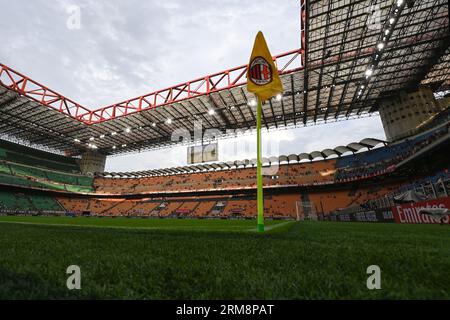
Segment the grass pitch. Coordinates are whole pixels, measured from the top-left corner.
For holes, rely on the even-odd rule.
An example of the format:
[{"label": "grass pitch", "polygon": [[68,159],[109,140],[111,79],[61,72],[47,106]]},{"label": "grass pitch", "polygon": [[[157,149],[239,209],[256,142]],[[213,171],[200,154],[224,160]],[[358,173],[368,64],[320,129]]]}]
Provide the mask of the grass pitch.
[{"label": "grass pitch", "polygon": [[[34,225],[69,226],[124,229],[145,230],[162,230],[195,231],[213,231],[217,232],[222,231],[252,232],[256,231],[256,222],[251,220],[221,220],[183,219],[152,219],[130,218],[119,217],[113,218],[109,218],[79,217],[75,218],[71,217],[44,217],[14,216],[0,216],[0,222],[7,223],[12,223]],[[266,223],[266,229],[269,231],[293,223],[284,221],[272,221],[268,220]]]},{"label": "grass pitch", "polygon": [[[175,220],[87,218],[0,217],[0,299],[34,298],[79,299],[104,299],[108,298],[145,299],[383,299],[419,298],[450,299],[450,230],[447,226],[314,222],[268,222],[270,231],[263,235],[254,232],[256,221],[213,220]],[[82,276],[81,291],[70,291],[66,288],[67,266],[80,265]],[[382,290],[367,290],[367,266],[375,264],[381,267]]]}]

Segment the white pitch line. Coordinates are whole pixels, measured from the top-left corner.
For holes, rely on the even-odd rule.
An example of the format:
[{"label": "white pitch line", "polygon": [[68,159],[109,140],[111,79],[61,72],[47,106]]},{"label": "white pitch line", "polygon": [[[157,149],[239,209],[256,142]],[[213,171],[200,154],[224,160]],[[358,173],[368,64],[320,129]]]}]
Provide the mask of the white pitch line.
[{"label": "white pitch line", "polygon": [[[264,231],[269,231],[282,226],[292,223],[294,223],[294,221],[288,221],[286,222],[275,224],[265,227]],[[258,230],[255,228],[251,228],[253,229],[249,229],[249,231],[255,232]]]},{"label": "white pitch line", "polygon": [[0,223],[12,224],[33,225],[44,226],[65,227],[77,227],[98,228],[123,229],[144,230],[149,230],[162,229],[158,227],[138,227],[128,226],[130,227],[124,226],[109,226],[91,225],[73,224],[57,223],[35,222],[13,221],[1,221],[0,219]]},{"label": "white pitch line", "polygon": [[[96,228],[100,229],[105,228],[109,229],[132,230],[169,230],[192,231],[198,231],[221,232],[241,232],[256,231],[253,229],[240,229],[240,226],[233,226],[228,229],[212,229],[209,227],[192,227],[188,226],[168,227],[161,226],[159,227],[143,227],[127,226],[87,225],[77,224],[55,223],[37,222],[15,221],[4,221],[0,220],[0,223],[9,224],[34,225],[41,226],[64,227],[92,228]],[[265,230],[270,230],[290,222],[283,223],[272,225],[265,228]]]}]

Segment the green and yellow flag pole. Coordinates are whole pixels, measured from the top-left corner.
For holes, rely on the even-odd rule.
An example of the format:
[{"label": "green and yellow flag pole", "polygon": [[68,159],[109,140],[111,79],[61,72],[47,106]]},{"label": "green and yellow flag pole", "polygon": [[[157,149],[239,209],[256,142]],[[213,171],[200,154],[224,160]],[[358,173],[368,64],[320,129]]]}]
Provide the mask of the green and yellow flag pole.
[{"label": "green and yellow flag pole", "polygon": [[257,123],[256,128],[257,126],[257,232],[264,232],[264,214],[263,187],[262,166],[262,162],[261,129],[261,122],[262,104],[261,100],[257,97]]},{"label": "green and yellow flag pole", "polygon": [[262,32],[258,32],[256,37],[247,71],[247,90],[255,94],[257,98],[257,119],[256,123],[257,133],[257,230],[264,233],[264,214],[263,191],[262,162],[261,132],[262,120],[262,102],[270,99],[274,96],[283,92],[282,84],[278,74],[278,70],[270,53]]}]

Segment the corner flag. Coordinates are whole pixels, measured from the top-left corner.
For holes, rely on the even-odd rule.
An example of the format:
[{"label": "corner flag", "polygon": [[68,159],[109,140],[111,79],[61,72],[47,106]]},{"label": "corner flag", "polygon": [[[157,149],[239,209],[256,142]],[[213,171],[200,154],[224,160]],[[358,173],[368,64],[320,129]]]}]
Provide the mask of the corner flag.
[{"label": "corner flag", "polygon": [[283,87],[278,72],[263,35],[261,31],[257,35],[255,41],[249,64],[247,70],[247,91],[254,93],[257,97],[257,122],[256,126],[257,130],[257,210],[258,214],[257,225],[257,229],[260,233],[264,231],[264,217],[263,186],[262,171],[261,126],[262,102],[267,100],[278,94],[283,93]]},{"label": "corner flag", "polygon": [[269,50],[262,32],[260,31],[257,35],[255,41],[248,68],[247,73],[247,90],[255,94],[261,102],[268,100],[274,96],[283,92],[282,84],[278,74],[278,71]]}]

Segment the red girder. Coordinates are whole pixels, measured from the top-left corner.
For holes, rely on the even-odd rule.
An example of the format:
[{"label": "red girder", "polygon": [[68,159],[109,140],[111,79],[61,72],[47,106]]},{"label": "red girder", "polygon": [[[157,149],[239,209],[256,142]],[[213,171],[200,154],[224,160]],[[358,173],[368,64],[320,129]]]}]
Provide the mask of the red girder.
[{"label": "red girder", "polygon": [[[168,105],[198,96],[207,95],[219,91],[228,89],[245,84],[246,81],[245,76],[248,65],[243,65],[234,68],[183,83],[161,90],[131,99],[84,114],[79,117],[83,121],[92,124],[131,114],[139,111]],[[300,62],[297,67],[291,67],[295,60],[301,61],[300,48],[274,57],[274,61],[278,67],[280,74],[290,73],[303,69]]]},{"label": "red girder", "polygon": [[[113,119],[135,113],[144,110],[168,105],[188,99],[236,87],[246,83],[245,77],[247,65],[240,66],[160,90],[96,110],[90,110],[10,68],[0,63],[0,84],[41,104],[66,114],[89,125]],[[278,68],[280,74],[284,74],[298,71],[304,69],[303,53],[305,49],[297,49],[274,57],[274,61]],[[362,50],[358,55],[356,51],[348,52],[338,59],[337,55],[329,57],[328,59],[308,64],[309,69],[342,61],[372,55],[375,49],[370,47]],[[401,44],[413,44],[418,41],[417,37],[411,37],[402,40]],[[428,39],[433,37],[433,33],[421,35],[421,39]],[[297,67],[291,65],[298,60]],[[305,41],[303,36],[301,41],[303,46]]]},{"label": "red girder", "polygon": [[12,69],[5,65],[0,63],[0,84],[7,88],[8,88],[41,104],[48,107],[77,119],[83,114],[90,111],[88,108],[84,107],[77,103],[48,88]]},{"label": "red girder", "polygon": [[[134,98],[109,106],[94,110],[90,110],[52,90],[25,76],[3,64],[0,64],[0,84],[43,105],[70,116],[89,125],[128,115],[139,111],[168,105],[188,99],[228,89],[242,85],[246,82],[245,76],[247,68],[247,64],[190,81]],[[301,56],[302,49],[297,49],[274,57],[274,60],[279,70],[280,74],[290,73],[302,69]],[[295,60],[299,60],[299,65],[293,66]]]}]

